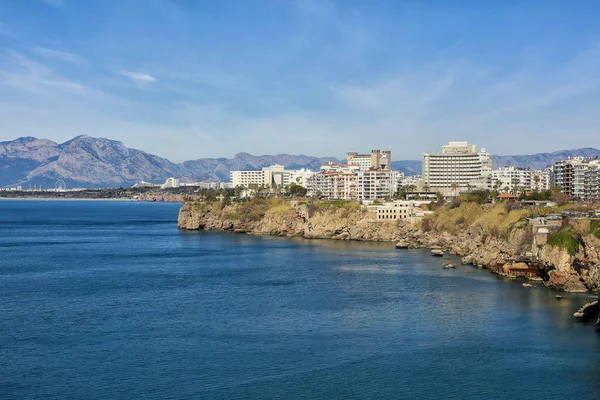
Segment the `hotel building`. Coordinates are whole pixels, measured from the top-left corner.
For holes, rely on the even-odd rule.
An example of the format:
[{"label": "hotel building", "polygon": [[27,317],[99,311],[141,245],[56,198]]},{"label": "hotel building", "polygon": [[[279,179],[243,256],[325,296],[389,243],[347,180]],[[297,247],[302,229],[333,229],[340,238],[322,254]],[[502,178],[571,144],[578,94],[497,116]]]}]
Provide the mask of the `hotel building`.
[{"label": "hotel building", "polygon": [[483,149],[478,152],[475,145],[471,145],[466,142],[450,142],[446,145],[444,145],[441,153],[423,153],[423,184],[431,189],[451,188],[455,186],[461,188],[467,187],[475,182],[487,179],[491,173],[491,161],[488,153]]}]

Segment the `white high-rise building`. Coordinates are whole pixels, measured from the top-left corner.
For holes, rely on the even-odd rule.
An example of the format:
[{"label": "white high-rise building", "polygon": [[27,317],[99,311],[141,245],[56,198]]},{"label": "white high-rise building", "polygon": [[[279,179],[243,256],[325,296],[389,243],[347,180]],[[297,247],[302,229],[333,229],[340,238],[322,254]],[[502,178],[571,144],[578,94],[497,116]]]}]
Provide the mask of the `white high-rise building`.
[{"label": "white high-rise building", "polygon": [[491,186],[503,192],[518,193],[530,191],[532,188],[532,173],[528,168],[524,168],[512,166],[505,166],[492,171],[491,176]]},{"label": "white high-rise building", "polygon": [[451,142],[443,146],[442,153],[423,153],[423,184],[431,189],[448,188],[456,187],[461,188],[469,187],[473,183],[487,179],[491,173],[491,161],[488,153],[483,149],[478,152],[475,145],[471,145],[464,141],[462,142]]},{"label": "white high-rise building", "polygon": [[597,171],[600,167],[600,160],[594,159],[586,159],[582,157],[573,157],[557,162],[552,166],[551,179],[551,186],[559,186],[562,192],[569,197],[584,199],[594,199],[599,197],[600,195],[596,190],[596,181]]}]

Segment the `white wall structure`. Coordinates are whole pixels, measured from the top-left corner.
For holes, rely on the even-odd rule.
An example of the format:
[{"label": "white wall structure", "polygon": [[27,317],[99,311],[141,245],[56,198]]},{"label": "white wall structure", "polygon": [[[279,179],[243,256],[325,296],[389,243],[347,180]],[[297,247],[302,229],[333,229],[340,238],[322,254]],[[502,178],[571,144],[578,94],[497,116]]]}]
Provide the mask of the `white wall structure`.
[{"label": "white wall structure", "polygon": [[381,205],[371,205],[367,206],[367,209],[373,219],[380,220],[387,220],[418,219],[425,216],[425,212],[421,207],[421,205],[430,203],[430,201],[416,201],[418,200],[406,201],[398,200],[391,202],[387,202]]},{"label": "white wall structure", "polygon": [[161,187],[161,189],[172,188],[176,188],[180,186],[180,183],[178,179],[173,177],[169,177],[171,178],[167,178],[165,182]]},{"label": "white wall structure", "polygon": [[466,188],[473,182],[487,179],[491,173],[491,161],[488,153],[483,149],[478,152],[475,145],[471,145],[464,141],[462,142],[451,142],[443,146],[442,153],[423,153],[423,184],[431,189],[444,188],[450,188],[456,185],[458,188]]}]

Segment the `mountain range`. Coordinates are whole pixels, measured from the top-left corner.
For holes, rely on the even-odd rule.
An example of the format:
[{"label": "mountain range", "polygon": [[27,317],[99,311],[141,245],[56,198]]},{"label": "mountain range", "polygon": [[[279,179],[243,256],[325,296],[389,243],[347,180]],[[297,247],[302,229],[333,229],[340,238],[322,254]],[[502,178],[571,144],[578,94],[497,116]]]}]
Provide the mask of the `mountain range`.
[{"label": "mountain range", "polygon": [[[12,141],[0,142],[0,187],[29,186],[55,187],[59,180],[64,181],[67,187],[128,187],[139,181],[162,182],[169,177],[176,177],[186,181],[228,181],[230,170],[247,170],[256,169],[275,164],[283,165],[289,169],[306,168],[316,170],[323,164],[329,162],[340,162],[336,157],[316,157],[284,154],[257,156],[246,153],[240,153],[231,158],[205,158],[177,163],[139,150],[127,148],[124,144],[118,141],[81,135],[61,144],[56,143],[50,140],[31,137],[22,137]],[[588,148],[529,155],[507,156],[491,156],[494,167],[509,165],[540,169],[571,156],[600,157],[600,150]],[[412,174],[421,173],[421,160],[401,160],[392,162],[393,169]]]}]

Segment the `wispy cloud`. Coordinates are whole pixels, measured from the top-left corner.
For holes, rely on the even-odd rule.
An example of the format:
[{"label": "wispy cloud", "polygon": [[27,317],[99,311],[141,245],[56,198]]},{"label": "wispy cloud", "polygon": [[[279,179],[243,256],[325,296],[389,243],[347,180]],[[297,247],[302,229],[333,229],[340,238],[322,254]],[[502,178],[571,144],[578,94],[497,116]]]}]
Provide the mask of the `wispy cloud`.
[{"label": "wispy cloud", "polygon": [[52,67],[47,64],[39,62],[13,50],[8,50],[5,54],[3,61],[7,62],[7,68],[0,69],[0,87],[2,85],[41,96],[54,96],[56,91],[78,95],[91,94],[93,90],[80,83],[62,76],[53,71]]},{"label": "wispy cloud", "polygon": [[120,74],[128,78],[137,83],[154,83],[158,81],[154,76],[144,73],[135,72],[129,71],[119,71],[119,75]]},{"label": "wispy cloud", "polygon": [[55,59],[61,61],[77,64],[84,64],[86,60],[72,53],[65,51],[36,46],[37,47],[33,47],[33,52],[43,57]]}]

